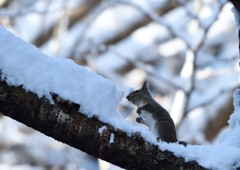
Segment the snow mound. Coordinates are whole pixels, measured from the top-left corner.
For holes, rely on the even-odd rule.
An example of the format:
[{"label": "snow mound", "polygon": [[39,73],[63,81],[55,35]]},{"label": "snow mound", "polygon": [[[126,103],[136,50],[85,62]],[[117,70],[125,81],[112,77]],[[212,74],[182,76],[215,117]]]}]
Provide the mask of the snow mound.
[{"label": "snow mound", "polygon": [[109,80],[93,73],[87,69],[76,64],[71,59],[57,58],[50,57],[44,54],[38,49],[35,46],[31,45],[16,37],[11,33],[2,27],[0,27],[0,69],[2,72],[2,78],[6,78],[6,82],[10,85],[17,86],[23,85],[23,88],[27,90],[35,93],[40,97],[46,96],[45,97],[52,101],[51,92],[58,94],[62,98],[80,104],[80,111],[90,116],[102,114],[106,117],[116,113],[116,109],[123,96],[123,92],[115,86],[115,84]]}]

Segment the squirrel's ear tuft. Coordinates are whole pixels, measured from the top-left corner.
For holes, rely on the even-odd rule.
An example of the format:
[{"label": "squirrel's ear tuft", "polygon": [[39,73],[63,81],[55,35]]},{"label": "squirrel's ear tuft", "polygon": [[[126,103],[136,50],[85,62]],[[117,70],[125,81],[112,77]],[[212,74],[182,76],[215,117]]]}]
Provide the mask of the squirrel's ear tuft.
[{"label": "squirrel's ear tuft", "polygon": [[148,92],[148,86],[147,88],[148,84],[147,80],[146,80],[143,85],[142,88],[143,90],[147,90]]}]

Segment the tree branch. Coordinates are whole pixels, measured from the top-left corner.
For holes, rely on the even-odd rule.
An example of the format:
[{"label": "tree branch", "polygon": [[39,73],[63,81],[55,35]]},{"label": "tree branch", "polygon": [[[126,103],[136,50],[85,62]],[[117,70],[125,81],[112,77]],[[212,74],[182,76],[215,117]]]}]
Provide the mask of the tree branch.
[{"label": "tree branch", "polygon": [[[78,112],[79,105],[75,104],[69,104],[66,102],[57,102],[56,95],[53,95],[53,100],[55,97],[55,104],[51,104],[46,98],[40,98],[35,94],[31,92],[26,92],[21,86],[17,87],[9,86],[5,80],[0,80],[0,112],[5,115],[10,117],[51,137],[94,156],[102,159],[124,168],[129,169],[160,169],[193,169],[197,170],[203,168],[193,161],[191,162],[184,162],[184,158],[179,158],[175,156],[171,152],[158,150],[158,147],[151,144],[143,140],[140,135],[134,135],[130,136],[121,130],[115,129],[111,126],[98,120],[96,117],[90,118]],[[114,141],[110,143],[110,136],[114,135]],[[101,126],[106,128],[102,128],[103,132],[99,133]]]}]

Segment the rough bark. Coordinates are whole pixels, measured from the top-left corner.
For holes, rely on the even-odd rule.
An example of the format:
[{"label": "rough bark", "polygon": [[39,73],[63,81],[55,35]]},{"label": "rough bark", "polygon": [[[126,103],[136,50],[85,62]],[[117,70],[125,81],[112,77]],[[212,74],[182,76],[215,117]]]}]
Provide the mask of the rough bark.
[{"label": "rough bark", "polygon": [[[142,139],[140,135],[136,135],[128,136],[126,132],[124,132],[98,120],[97,117],[89,118],[78,112],[79,105],[75,104],[69,104],[65,101],[58,102],[56,95],[52,95],[56,104],[52,104],[45,98],[40,98],[35,94],[31,92],[27,92],[20,86],[18,87],[8,86],[4,80],[0,80],[0,112],[5,115],[8,116],[53,138],[94,156],[102,159],[119,166],[128,169],[136,169],[140,170],[155,169],[166,169],[170,170],[183,169],[204,169],[195,162],[184,162],[184,159],[176,157],[173,153],[159,150],[157,146],[152,145]],[[107,126],[100,136],[98,129],[104,126]],[[114,134],[114,142],[110,144],[110,138],[111,134]]]}]

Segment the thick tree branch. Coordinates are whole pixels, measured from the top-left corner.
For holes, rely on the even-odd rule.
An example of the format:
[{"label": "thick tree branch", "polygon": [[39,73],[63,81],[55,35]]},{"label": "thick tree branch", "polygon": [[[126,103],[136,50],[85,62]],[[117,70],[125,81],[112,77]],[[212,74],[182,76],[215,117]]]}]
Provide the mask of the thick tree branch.
[{"label": "thick tree branch", "polygon": [[[113,127],[100,121],[96,118],[89,118],[78,112],[79,105],[75,104],[70,105],[65,102],[55,102],[55,105],[52,104],[44,97],[40,99],[37,95],[31,92],[26,92],[21,86],[19,87],[8,86],[4,80],[0,80],[0,111],[1,113],[27,125],[43,133],[80,150],[124,168],[129,169],[159,169],[204,169],[195,162],[184,162],[184,159],[174,156],[171,152],[159,150],[157,146],[154,146],[144,140],[138,135],[129,136],[123,131],[114,129]],[[111,134],[114,134],[114,142],[110,143],[110,138]],[[106,126],[106,127],[101,134],[99,132],[99,128],[103,127]]]}]

